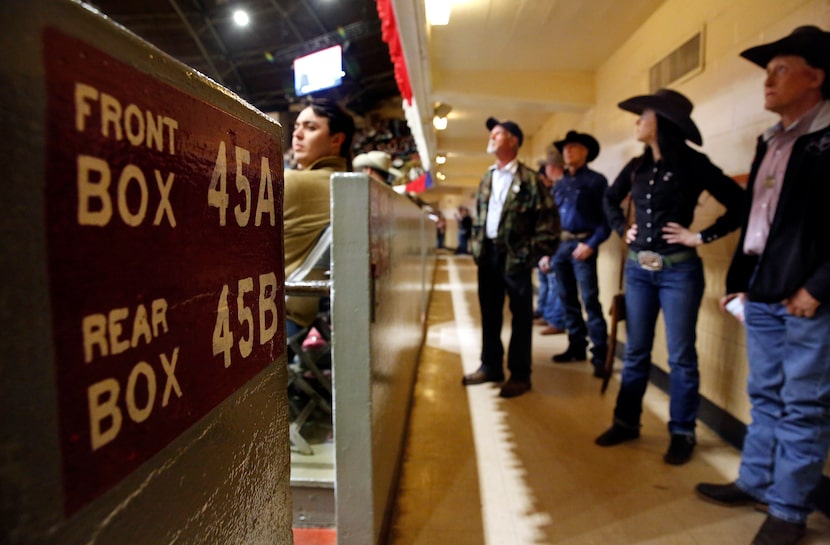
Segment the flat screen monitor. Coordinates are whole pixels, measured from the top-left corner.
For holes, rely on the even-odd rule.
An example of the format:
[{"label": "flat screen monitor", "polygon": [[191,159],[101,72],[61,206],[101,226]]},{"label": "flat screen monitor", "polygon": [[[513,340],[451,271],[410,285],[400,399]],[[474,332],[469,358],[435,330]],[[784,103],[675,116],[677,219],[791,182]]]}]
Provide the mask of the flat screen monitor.
[{"label": "flat screen monitor", "polygon": [[295,92],[297,96],[302,96],[313,92],[338,86],[341,84],[344,73],[342,67],[342,49],[339,44],[295,59],[293,64],[294,68]]}]

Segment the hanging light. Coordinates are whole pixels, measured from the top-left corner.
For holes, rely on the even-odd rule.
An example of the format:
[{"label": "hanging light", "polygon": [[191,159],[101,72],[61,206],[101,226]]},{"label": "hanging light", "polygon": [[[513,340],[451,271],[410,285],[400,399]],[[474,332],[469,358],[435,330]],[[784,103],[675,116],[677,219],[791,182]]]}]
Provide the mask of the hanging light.
[{"label": "hanging light", "polygon": [[427,14],[427,18],[430,24],[434,26],[443,26],[448,25],[451,11],[451,0],[425,0],[425,5]]},{"label": "hanging light", "polygon": [[445,130],[447,127],[447,117],[451,110],[452,110],[452,106],[448,105],[449,104],[439,102],[434,105],[434,111],[433,124],[436,130]]}]

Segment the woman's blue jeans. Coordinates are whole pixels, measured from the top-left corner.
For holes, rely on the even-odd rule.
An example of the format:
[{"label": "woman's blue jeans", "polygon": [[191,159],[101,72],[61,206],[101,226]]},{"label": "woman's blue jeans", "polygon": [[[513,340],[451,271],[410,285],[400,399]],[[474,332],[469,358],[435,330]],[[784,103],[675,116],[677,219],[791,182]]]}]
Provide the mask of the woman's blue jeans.
[{"label": "woman's blue jeans", "polygon": [[813,318],[801,318],[790,315],[781,303],[770,304],[747,301],[744,308],[749,366],[748,391],[751,403],[751,420],[743,446],[741,464],[737,483],[740,488],[769,504],[769,514],[791,522],[804,522],[811,511],[809,497],[819,482],[830,445],[830,307],[823,303]]},{"label": "woman's blue jeans", "polygon": [[670,418],[668,426],[670,433],[694,435],[699,402],[699,375],[696,348],[696,324],[704,287],[702,262],[697,256],[657,271],[642,269],[636,261],[629,259],[625,265],[626,288],[625,292],[627,337],[623,361],[624,365],[614,416],[617,423],[632,428],[638,428],[640,424],[643,397],[647,386],[652,362],[651,357],[658,311],[663,310],[670,371]]}]

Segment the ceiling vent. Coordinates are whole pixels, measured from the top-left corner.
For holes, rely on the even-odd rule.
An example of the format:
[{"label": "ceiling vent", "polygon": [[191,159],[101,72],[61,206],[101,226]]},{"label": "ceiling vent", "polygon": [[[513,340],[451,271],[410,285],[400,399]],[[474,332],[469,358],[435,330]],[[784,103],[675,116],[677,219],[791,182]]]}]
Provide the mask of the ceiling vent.
[{"label": "ceiling vent", "polygon": [[704,33],[702,29],[688,40],[652,66],[649,71],[649,88],[651,93],[690,78],[703,71],[704,47]]}]

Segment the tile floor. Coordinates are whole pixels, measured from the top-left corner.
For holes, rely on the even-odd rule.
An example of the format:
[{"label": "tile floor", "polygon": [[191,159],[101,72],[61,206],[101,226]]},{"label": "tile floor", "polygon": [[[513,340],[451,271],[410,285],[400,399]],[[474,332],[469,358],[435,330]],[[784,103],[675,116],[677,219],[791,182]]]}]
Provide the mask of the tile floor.
[{"label": "tile floor", "polygon": [[[592,440],[609,425],[618,383],[614,378],[605,397],[599,394],[600,381],[592,377],[589,363],[552,364],[549,356],[567,348],[564,335],[545,337],[535,334],[533,391],[516,399],[503,400],[491,384],[462,388],[460,377],[478,366],[479,322],[474,262],[468,256],[440,256],[429,314],[427,338],[422,354],[399,493],[390,531],[389,545],[646,545],[749,545],[765,515],[748,508],[727,509],[702,502],[692,492],[695,482],[706,481],[725,482],[734,478],[740,455],[706,428],[699,429],[699,446],[691,463],[677,468],[661,462],[668,440],[665,425],[666,397],[653,386],[648,389],[641,439],[606,450],[594,445]],[[817,513],[811,517],[804,545],[830,544],[830,521]]]}]

